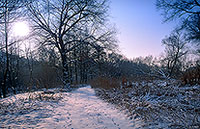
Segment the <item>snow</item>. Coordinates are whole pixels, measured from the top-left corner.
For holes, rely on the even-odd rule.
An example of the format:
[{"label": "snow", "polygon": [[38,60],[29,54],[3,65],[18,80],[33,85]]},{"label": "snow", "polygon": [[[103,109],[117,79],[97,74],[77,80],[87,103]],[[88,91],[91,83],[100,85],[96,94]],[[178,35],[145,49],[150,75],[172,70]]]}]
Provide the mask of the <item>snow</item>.
[{"label": "snow", "polygon": [[181,85],[178,81],[172,80],[153,80],[149,82],[148,81],[138,82],[139,86],[137,83],[131,87],[119,89],[96,89],[96,93],[99,97],[108,102],[114,104],[123,110],[126,110],[128,115],[134,122],[139,119],[141,121],[139,127],[152,129],[159,128],[190,128],[199,129],[200,127],[200,85]]},{"label": "snow", "polygon": [[[126,116],[123,112],[115,108],[115,106],[108,103],[96,97],[95,92],[90,86],[86,86],[88,87],[83,87],[71,92],[56,92],[49,96],[50,99],[41,99],[42,92],[33,93],[29,94],[27,93],[14,96],[4,99],[0,99],[0,106],[3,105],[0,109],[0,128],[46,128],[53,129],[51,128],[64,129],[62,128],[73,129],[115,129],[119,128],[123,129],[136,128],[140,126],[140,122],[131,122]],[[41,98],[39,99],[30,99],[30,95],[36,95],[31,98]],[[17,110],[13,111],[16,107]]]}]

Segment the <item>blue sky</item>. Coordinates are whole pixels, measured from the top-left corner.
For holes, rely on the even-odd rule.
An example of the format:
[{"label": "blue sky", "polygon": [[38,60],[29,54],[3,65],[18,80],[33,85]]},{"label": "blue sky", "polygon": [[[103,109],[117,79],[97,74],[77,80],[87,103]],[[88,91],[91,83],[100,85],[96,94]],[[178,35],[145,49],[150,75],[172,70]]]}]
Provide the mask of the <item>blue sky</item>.
[{"label": "blue sky", "polygon": [[175,23],[163,23],[163,17],[159,14],[161,14],[161,12],[157,10],[155,4],[156,0],[111,0],[110,8],[111,18],[111,22],[115,24],[118,31],[118,34],[119,46],[122,53],[123,54],[130,59],[134,57],[153,55],[154,56],[159,56],[159,55],[164,49],[164,48],[161,43],[161,41],[167,34],[168,36],[175,26]]}]

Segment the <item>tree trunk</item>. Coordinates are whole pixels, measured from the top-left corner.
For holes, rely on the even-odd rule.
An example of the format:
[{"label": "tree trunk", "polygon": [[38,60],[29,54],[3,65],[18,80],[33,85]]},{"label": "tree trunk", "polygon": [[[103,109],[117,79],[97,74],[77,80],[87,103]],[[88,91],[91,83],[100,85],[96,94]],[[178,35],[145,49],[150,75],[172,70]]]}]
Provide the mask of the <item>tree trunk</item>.
[{"label": "tree trunk", "polygon": [[[5,20],[4,18],[5,26],[5,37],[6,51],[6,70],[5,70],[3,82],[2,87],[2,92],[4,99],[6,96],[6,86],[8,74],[9,68],[9,62],[8,47],[8,39],[7,24],[7,9],[5,6],[5,15],[4,13],[5,17],[4,16]],[[7,5],[7,0],[6,2],[6,7]]]},{"label": "tree trunk", "polygon": [[178,59],[179,51],[178,49],[178,53],[177,51],[174,61],[174,62],[171,69],[169,77],[170,76],[171,77],[174,71],[174,69],[176,65]]},{"label": "tree trunk", "polygon": [[63,69],[63,81],[64,85],[69,85],[68,89],[69,87],[70,89],[69,80],[69,71],[67,61],[67,57],[64,52],[61,52],[61,56]]},{"label": "tree trunk", "polygon": [[77,85],[78,81],[78,69],[77,71],[78,67],[77,69],[78,65],[77,67],[77,61],[75,61],[75,81]]},{"label": "tree trunk", "polygon": [[2,83],[0,81],[0,99],[2,96],[1,91],[2,93],[1,89],[2,91]]}]

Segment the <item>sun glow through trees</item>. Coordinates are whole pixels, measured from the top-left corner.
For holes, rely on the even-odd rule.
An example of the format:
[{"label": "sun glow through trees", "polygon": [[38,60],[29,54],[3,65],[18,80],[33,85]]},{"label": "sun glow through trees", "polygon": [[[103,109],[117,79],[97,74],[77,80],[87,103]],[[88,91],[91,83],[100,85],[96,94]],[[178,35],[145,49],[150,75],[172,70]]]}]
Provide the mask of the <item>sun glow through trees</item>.
[{"label": "sun glow through trees", "polygon": [[29,27],[27,23],[28,22],[22,21],[14,23],[13,29],[14,35],[15,36],[24,37],[22,36],[27,36],[29,33]]}]

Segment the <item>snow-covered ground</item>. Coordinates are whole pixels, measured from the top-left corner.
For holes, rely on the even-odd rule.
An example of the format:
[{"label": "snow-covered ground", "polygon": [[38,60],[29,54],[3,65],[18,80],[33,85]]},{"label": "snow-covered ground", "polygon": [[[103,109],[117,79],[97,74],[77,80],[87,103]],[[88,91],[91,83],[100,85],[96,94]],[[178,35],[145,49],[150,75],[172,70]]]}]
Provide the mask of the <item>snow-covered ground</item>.
[{"label": "snow-covered ground", "polygon": [[[123,113],[123,112],[117,109],[112,105],[105,102],[97,97],[96,98],[95,91],[89,86],[81,88],[71,92],[54,93],[48,97],[51,99],[45,99],[46,97],[42,96],[42,92],[40,95],[36,95],[35,99],[30,99],[31,94],[23,94],[14,96],[4,99],[0,99],[0,128],[36,128],[63,129],[63,128],[72,129],[120,129],[118,128],[124,129],[135,128],[140,127],[140,121],[131,122]],[[39,102],[37,98],[39,98]]]},{"label": "snow-covered ground", "polygon": [[97,95],[107,102],[111,103],[115,105],[122,110],[127,111],[127,116],[134,121],[138,119],[142,121],[140,127],[142,128],[155,129],[159,128],[170,129],[178,128],[183,129],[200,129],[200,85],[183,85],[176,80],[152,80],[148,81],[137,82],[133,83],[132,87],[121,88],[105,89],[95,89]]}]

